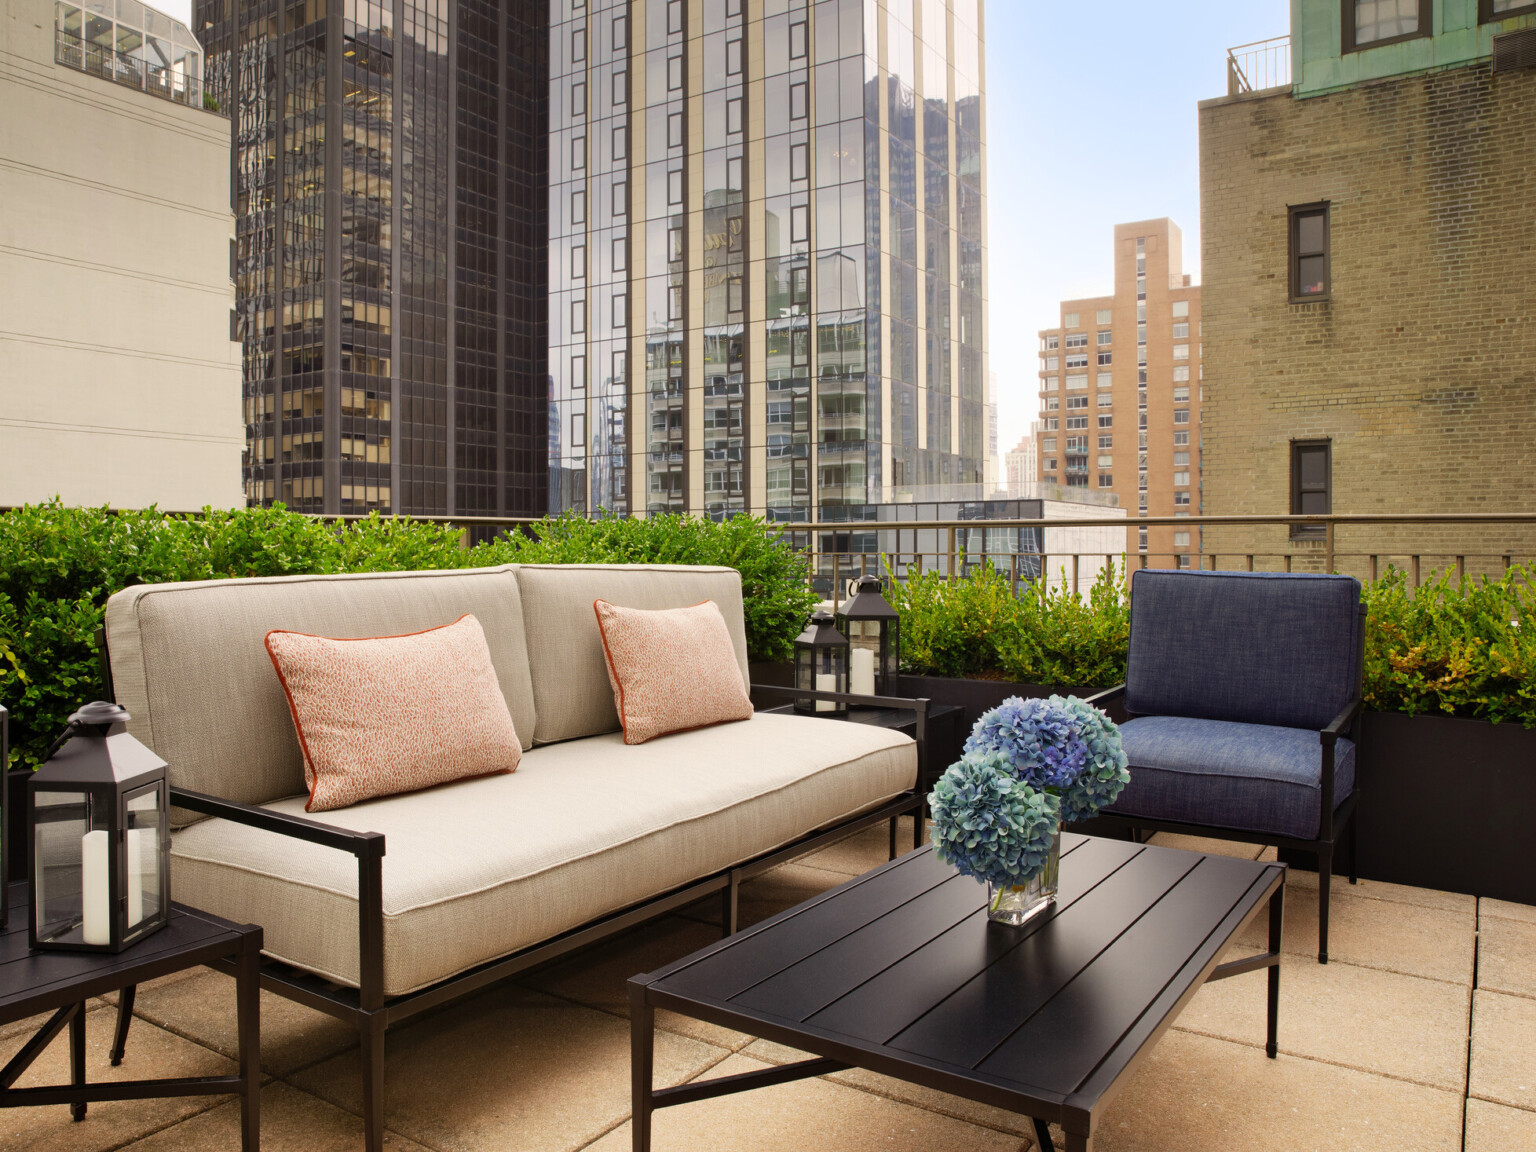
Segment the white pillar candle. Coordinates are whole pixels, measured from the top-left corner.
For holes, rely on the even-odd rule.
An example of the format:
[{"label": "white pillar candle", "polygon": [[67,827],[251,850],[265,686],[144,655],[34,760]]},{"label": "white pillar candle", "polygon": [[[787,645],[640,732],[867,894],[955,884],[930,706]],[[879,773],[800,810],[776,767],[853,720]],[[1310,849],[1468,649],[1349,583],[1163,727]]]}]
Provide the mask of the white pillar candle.
[{"label": "white pillar candle", "polygon": [[128,865],[127,922],[129,927],[136,925],[144,919],[144,849],[150,837],[144,830],[130,829],[127,833],[127,861]]},{"label": "white pillar candle", "polygon": [[82,839],[82,938],[84,943],[92,945],[106,945],[110,943],[111,907],[109,860],[110,848],[110,833],[105,830],[94,830],[86,833]]},{"label": "white pillar candle", "polygon": [[[837,691],[836,675],[832,674],[818,674],[816,678],[816,691],[833,692]],[[836,702],[817,699],[815,711],[820,712],[830,712],[836,710]]]},{"label": "white pillar candle", "polygon": [[867,648],[853,648],[851,652],[850,677],[852,694],[867,695],[871,696],[875,694],[875,653]]}]

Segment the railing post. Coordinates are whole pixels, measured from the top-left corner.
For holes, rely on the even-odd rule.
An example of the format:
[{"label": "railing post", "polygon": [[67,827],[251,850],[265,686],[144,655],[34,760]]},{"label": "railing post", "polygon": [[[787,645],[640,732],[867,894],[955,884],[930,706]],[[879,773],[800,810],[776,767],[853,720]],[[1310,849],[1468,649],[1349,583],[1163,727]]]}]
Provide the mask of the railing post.
[{"label": "railing post", "polygon": [[1333,574],[1335,566],[1335,522],[1330,518],[1325,525],[1325,543],[1324,570],[1325,574]]},{"label": "railing post", "polygon": [[1075,598],[1079,593],[1080,587],[1080,554],[1074,552],[1072,556],[1072,592]]},{"label": "railing post", "polygon": [[1293,559],[1292,554],[1288,553],[1284,557],[1284,571],[1288,573],[1292,571],[1292,567]]},{"label": "railing post", "polygon": [[1010,554],[1010,586],[1012,595],[1017,598],[1018,590],[1018,554],[1016,551]]},{"label": "railing post", "polygon": [[1507,573],[1512,566],[1512,555],[1505,555],[1502,557],[1503,565],[1503,570]]},{"label": "railing post", "polygon": [[1255,571],[1254,564],[1254,554],[1246,554],[1246,571],[1251,572]]},{"label": "railing post", "polygon": [[957,577],[958,556],[957,535],[957,530],[952,524],[948,529],[948,577],[952,580]]},{"label": "railing post", "polygon": [[1370,580],[1375,583],[1379,578],[1379,556],[1373,553],[1370,557]]},{"label": "railing post", "polygon": [[840,605],[841,582],[840,575],[840,552],[834,551],[832,555],[832,588],[833,610],[835,615]]},{"label": "railing post", "polygon": [[1411,563],[1411,585],[1412,589],[1417,590],[1421,584],[1421,558],[1419,554],[1415,554],[1410,557]]},{"label": "railing post", "polygon": [[1458,579],[1458,583],[1464,582],[1465,578],[1465,555],[1456,555],[1456,567]]}]

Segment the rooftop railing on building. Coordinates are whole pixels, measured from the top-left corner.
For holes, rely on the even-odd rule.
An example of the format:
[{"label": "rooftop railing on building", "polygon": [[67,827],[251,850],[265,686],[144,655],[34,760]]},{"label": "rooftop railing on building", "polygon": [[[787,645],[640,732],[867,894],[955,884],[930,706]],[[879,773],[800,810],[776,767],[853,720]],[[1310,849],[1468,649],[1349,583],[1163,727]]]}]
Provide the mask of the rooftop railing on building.
[{"label": "rooftop railing on building", "polygon": [[58,64],[91,74],[179,104],[202,108],[206,107],[200,77],[168,67],[157,66],[134,53],[118,51],[111,47],[90,41],[61,28],[56,28],[55,60]]},{"label": "rooftop railing on building", "polygon": [[1229,49],[1227,61],[1228,95],[1233,96],[1290,85],[1292,81],[1291,62],[1291,41],[1288,35],[1243,45]]}]

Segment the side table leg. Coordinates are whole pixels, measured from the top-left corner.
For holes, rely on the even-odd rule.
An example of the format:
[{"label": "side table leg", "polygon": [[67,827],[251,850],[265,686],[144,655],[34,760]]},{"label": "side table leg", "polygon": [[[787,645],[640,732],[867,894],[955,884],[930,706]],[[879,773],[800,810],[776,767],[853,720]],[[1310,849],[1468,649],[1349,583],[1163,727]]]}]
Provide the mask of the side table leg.
[{"label": "side table leg", "polygon": [[1038,1118],[1031,1117],[1038,1152],[1053,1152],[1054,1147],[1050,1133],[1048,1123]]},{"label": "side table leg", "polygon": [[237,961],[237,1018],[238,1026],[239,1074],[242,1079],[241,1112],[241,1152],[257,1152],[260,1145],[260,1104],[261,1082],[260,1047],[260,947],[249,943]]},{"label": "side table leg", "polygon": [[[1278,962],[1268,967],[1266,1055],[1272,1059],[1277,1057],[1277,1032],[1281,970]],[[1283,880],[1269,901],[1269,925],[1268,944],[1269,952],[1276,957],[1280,956],[1282,948],[1285,885]]]},{"label": "side table leg", "polygon": [[125,1054],[127,1036],[132,1018],[136,995],[136,985],[130,985],[120,990],[116,1025],[110,1057],[111,1066],[120,1066]]},{"label": "side table leg", "polygon": [[653,1090],[654,1030],[654,1011],[645,999],[645,990],[642,985],[631,983],[628,988],[631,1028],[632,1112],[632,1152],[650,1152]]},{"label": "side table leg", "polygon": [[[86,1042],[85,1026],[86,1006],[83,1002],[76,1006],[70,1022],[70,1042],[71,1082],[73,1086],[82,1087],[86,1084],[85,1070]],[[83,1101],[70,1104],[72,1118],[74,1122],[84,1121],[88,1107]]]},{"label": "side table leg", "polygon": [[1093,1137],[1067,1132],[1065,1136],[1065,1144],[1066,1152],[1092,1152],[1093,1144]]}]

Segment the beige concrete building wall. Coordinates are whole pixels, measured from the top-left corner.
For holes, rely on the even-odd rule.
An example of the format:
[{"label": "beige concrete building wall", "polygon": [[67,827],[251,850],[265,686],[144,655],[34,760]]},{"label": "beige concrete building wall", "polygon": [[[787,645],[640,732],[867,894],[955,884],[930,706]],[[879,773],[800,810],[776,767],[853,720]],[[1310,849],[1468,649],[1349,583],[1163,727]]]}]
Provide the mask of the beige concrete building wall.
[{"label": "beige concrete building wall", "polygon": [[[1488,513],[1536,510],[1536,211],[1532,211],[1536,148],[1536,69],[1493,74],[1486,63],[1431,74],[1387,79],[1306,100],[1284,93],[1210,100],[1199,106],[1204,276],[1208,287],[1205,470],[1207,514],[1283,514],[1290,511],[1290,443],[1310,439],[1331,440],[1333,513]],[[1498,570],[1507,554],[1531,556],[1534,533],[1507,527],[1483,530],[1341,528],[1336,542],[1337,568],[1368,576],[1370,553],[1383,565],[1412,551],[1442,553],[1422,563],[1445,567],[1462,553],[1470,570]],[[1331,293],[1328,299],[1291,303],[1288,272],[1288,205],[1330,204]],[[1259,567],[1321,567],[1323,543],[1276,530],[1207,530],[1206,548],[1227,568],[1253,552]]]},{"label": "beige concrete building wall", "polygon": [[60,497],[67,503],[188,510],[242,505],[241,456],[244,443],[238,346],[229,340],[233,289],[229,274],[233,225],[229,202],[230,126],[225,117],[181,105],[54,63],[54,5],[44,0],[0,0],[0,506]]},{"label": "beige concrete building wall", "polygon": [[[1171,220],[1164,218],[1114,226],[1114,295],[1062,302],[1059,327],[1040,331],[1040,481],[1112,494],[1129,517],[1182,517],[1201,513],[1201,289],[1191,285],[1182,268],[1182,232]],[[1127,529],[1126,551],[1154,567],[1195,566],[1201,543],[1197,528],[1153,527]],[[1068,451],[1076,446],[1076,470],[1069,464]]]}]

